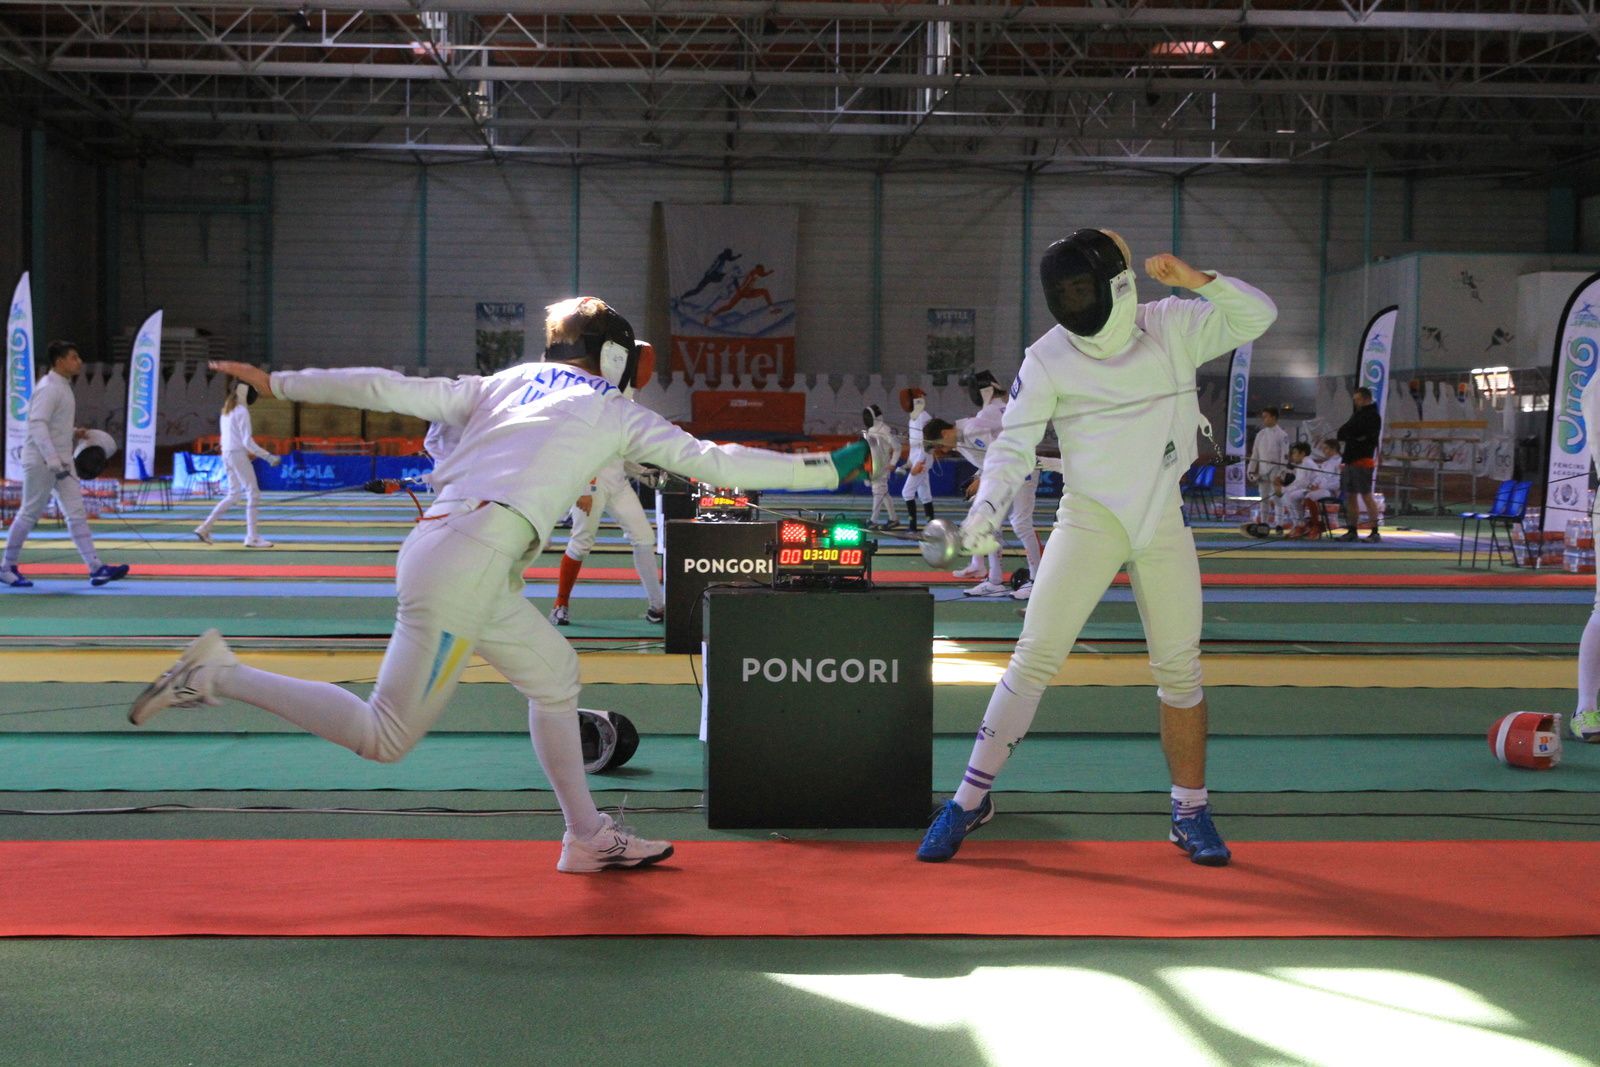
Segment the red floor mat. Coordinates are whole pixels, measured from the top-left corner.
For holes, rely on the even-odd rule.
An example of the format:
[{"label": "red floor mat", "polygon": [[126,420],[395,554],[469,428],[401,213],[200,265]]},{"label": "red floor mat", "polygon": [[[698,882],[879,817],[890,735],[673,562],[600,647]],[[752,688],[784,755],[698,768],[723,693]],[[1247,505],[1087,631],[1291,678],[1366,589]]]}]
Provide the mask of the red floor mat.
[{"label": "red floor mat", "polygon": [[367,840],[0,842],[0,936],[337,935],[529,936],[616,935],[771,936],[942,935],[1176,937],[1540,937],[1600,935],[1600,911],[1558,906],[1551,887],[1600,883],[1600,842],[1283,842],[1238,844],[1234,867],[1200,869],[1166,843],[974,840],[950,864],[917,864],[911,842],[685,842],[668,862],[647,870],[579,876],[554,871],[559,846],[551,842]]},{"label": "red floor mat", "polygon": [[[1596,582],[1592,575],[1532,571],[1516,573],[1362,574],[1280,573],[1222,573],[1202,575],[1204,587],[1452,588],[1484,589],[1589,588]],[[200,578],[309,578],[393,580],[396,572],[392,565],[198,564],[139,564],[135,568],[133,577]],[[885,584],[970,584],[970,580],[955,579],[949,572],[932,570],[898,570],[879,568],[874,571],[875,580]],[[26,574],[37,577],[82,577],[84,570],[80,564],[22,563]],[[583,569],[582,580],[637,582],[637,573],[630,567],[604,567],[589,565]],[[526,580],[555,581],[559,573],[556,567],[533,567],[524,572]],[[1127,574],[1118,573],[1113,584],[1128,585]]]}]

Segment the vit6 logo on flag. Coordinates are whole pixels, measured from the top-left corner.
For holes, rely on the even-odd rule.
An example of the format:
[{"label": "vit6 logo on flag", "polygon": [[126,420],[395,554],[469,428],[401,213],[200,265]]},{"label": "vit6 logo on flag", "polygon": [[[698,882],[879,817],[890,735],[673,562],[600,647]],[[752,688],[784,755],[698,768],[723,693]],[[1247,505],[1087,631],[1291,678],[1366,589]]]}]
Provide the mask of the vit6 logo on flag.
[{"label": "vit6 logo on flag", "polygon": [[29,273],[24,273],[17,284],[9,306],[6,331],[7,341],[6,370],[6,421],[4,478],[13,481],[22,481],[22,450],[27,438],[26,423],[34,378],[32,305]]},{"label": "vit6 logo on flag", "polygon": [[1587,494],[1591,462],[1589,434],[1581,400],[1600,359],[1600,272],[1580,283],[1566,303],[1562,315],[1562,326],[1553,359],[1549,435],[1550,443],[1543,500],[1542,527],[1545,531],[1562,533],[1570,519],[1588,517]]},{"label": "vit6 logo on flag", "polygon": [[[1386,419],[1387,387],[1390,376],[1390,361],[1393,348],[1394,333],[1398,317],[1399,305],[1392,305],[1377,313],[1369,322],[1362,338],[1359,359],[1359,384],[1370,390],[1381,419]],[[1381,463],[1381,432],[1374,460]]]},{"label": "vit6 logo on flag", "polygon": [[133,349],[129,373],[124,478],[132,480],[147,480],[155,475],[157,410],[160,382],[161,335],[163,312],[157,311],[148,318],[138,331]]},{"label": "vit6 logo on flag", "polygon": [[668,205],[665,216],[669,261],[670,369],[691,378],[702,374],[708,383],[729,385],[762,381],[775,374],[786,388],[793,380],[796,312],[796,242],[798,210],[790,206]]},{"label": "vit6 logo on flag", "polygon": [[1226,495],[1230,497],[1243,497],[1246,491],[1245,466],[1247,434],[1247,415],[1248,389],[1253,343],[1247,343],[1235,350],[1230,363],[1228,406],[1225,452],[1228,461],[1225,480]]}]

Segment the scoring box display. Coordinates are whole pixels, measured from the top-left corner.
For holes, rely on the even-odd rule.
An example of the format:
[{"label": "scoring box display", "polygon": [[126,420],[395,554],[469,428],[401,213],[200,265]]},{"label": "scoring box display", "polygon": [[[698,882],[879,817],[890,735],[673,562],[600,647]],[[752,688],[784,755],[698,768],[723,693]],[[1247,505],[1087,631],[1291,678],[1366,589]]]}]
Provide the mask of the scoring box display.
[{"label": "scoring box display", "polygon": [[931,810],[933,598],[926,588],[805,590],[711,589],[705,597],[706,806],[708,825],[715,828],[925,827]]}]

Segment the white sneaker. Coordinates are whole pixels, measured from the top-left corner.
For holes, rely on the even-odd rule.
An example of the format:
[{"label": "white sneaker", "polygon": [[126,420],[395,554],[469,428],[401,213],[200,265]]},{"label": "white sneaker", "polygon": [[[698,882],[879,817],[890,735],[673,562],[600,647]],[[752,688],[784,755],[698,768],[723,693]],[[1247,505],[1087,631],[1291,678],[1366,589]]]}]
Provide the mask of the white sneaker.
[{"label": "white sneaker", "polygon": [[244,547],[249,548],[270,548],[274,547],[273,543],[259,536],[248,538],[243,542]]},{"label": "white sneaker", "polygon": [[649,840],[636,836],[624,826],[615,822],[610,816],[602,813],[603,826],[581,842],[569,832],[563,835],[562,850],[557,869],[564,873],[589,873],[614,868],[646,866],[669,858],[674,852],[670,842]]},{"label": "white sneaker", "polygon": [[1009,587],[1003,584],[986,580],[971,588],[963,591],[963,596],[970,597],[986,597],[1010,593]]},{"label": "white sneaker", "polygon": [[953,577],[961,579],[982,579],[988,572],[986,563],[980,563],[975,565],[971,564],[957,571],[953,572]]},{"label": "white sneaker", "polygon": [[142,725],[160,711],[169,707],[186,708],[219,703],[213,694],[213,682],[216,669],[237,665],[238,661],[216,628],[202,634],[191,643],[174,665],[144,690],[132,705],[128,720],[135,725]]},{"label": "white sneaker", "polygon": [[1030,597],[1033,586],[1033,582],[1029,581],[1024,583],[1011,593],[1013,599],[1023,601],[1027,601]]},{"label": "white sneaker", "polygon": [[214,543],[210,530],[203,526],[195,528],[193,532],[197,539],[203,543],[210,545]]}]

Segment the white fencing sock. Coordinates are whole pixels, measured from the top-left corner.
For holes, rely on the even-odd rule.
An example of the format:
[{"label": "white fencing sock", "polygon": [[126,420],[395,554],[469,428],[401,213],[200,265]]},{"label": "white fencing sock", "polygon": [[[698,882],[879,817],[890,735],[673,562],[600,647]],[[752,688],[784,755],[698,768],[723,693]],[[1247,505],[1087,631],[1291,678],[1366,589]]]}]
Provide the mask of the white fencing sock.
[{"label": "white fencing sock", "polygon": [[1004,584],[1004,574],[1002,562],[1002,553],[999,549],[988,554],[988,582],[995,584]]},{"label": "white fencing sock", "polygon": [[368,703],[351,692],[331,683],[303,680],[241,665],[219,669],[214,676],[213,685],[215,694],[254,705],[308,731],[362,755],[372,753],[376,747],[376,719]]},{"label": "white fencing sock", "polygon": [[1031,726],[1042,694],[1029,698],[1015,692],[1003,677],[992,695],[961,783],[954,796],[955,802],[966,811],[974,811],[992,787],[997,774]]},{"label": "white fencing sock", "polygon": [[577,712],[577,699],[543,707],[529,702],[529,729],[536,755],[561,807],[568,831],[578,838],[587,838],[601,828],[602,819],[590,792],[583,764],[582,747]]},{"label": "white fencing sock", "polygon": [[635,568],[640,578],[650,606],[659,610],[665,605],[657,557],[652,544],[636,544],[631,547]]},{"label": "white fencing sock", "polygon": [[1578,687],[1576,712],[1596,710],[1597,701],[1600,697],[1600,609],[1591,613],[1580,640],[1578,663]]}]

